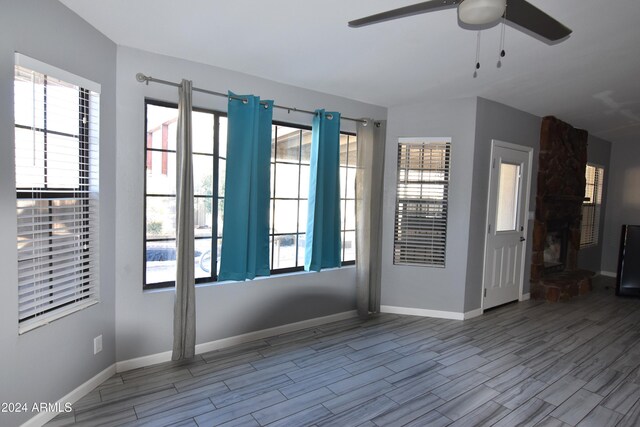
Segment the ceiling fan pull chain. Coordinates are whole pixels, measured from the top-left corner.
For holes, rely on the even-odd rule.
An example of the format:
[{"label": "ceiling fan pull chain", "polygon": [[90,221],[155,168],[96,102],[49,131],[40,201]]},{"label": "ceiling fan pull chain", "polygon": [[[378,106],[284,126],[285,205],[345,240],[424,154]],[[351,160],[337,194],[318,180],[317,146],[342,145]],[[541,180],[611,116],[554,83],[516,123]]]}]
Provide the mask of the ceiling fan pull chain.
[{"label": "ceiling fan pull chain", "polygon": [[479,53],[480,51],[481,33],[479,30],[477,33],[477,40],[476,57],[476,61],[475,70],[473,76],[475,79],[478,75],[478,71],[480,68]]},{"label": "ceiling fan pull chain", "polygon": [[501,58],[505,57],[506,55],[505,46],[505,42],[506,20],[506,15],[507,11],[505,10],[502,21],[501,35],[500,42],[500,50],[499,54],[500,56],[497,63],[497,68],[501,68],[502,64]]}]

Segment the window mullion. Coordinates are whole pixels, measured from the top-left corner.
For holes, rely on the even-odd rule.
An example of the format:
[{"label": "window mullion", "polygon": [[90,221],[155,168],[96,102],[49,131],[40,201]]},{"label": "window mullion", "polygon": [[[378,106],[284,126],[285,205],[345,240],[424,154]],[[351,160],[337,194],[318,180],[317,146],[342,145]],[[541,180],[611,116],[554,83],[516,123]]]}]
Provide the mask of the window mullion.
[{"label": "window mullion", "polygon": [[213,167],[212,192],[213,196],[212,217],[212,227],[211,252],[211,272],[210,276],[212,280],[217,280],[217,273],[218,269],[217,262],[218,255],[217,251],[218,233],[218,215],[219,217],[218,207],[220,198],[219,191],[219,141],[219,127],[220,115],[214,113],[213,130]]}]

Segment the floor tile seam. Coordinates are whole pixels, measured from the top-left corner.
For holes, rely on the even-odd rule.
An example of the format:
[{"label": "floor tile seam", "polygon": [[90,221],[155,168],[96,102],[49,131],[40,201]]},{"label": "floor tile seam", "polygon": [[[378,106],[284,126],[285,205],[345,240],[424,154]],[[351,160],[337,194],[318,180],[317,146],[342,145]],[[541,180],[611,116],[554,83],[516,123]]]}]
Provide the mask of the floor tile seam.
[{"label": "floor tile seam", "polygon": [[[326,402],[337,397],[337,395],[325,386],[320,388],[326,388],[331,394],[330,396],[326,396],[322,401],[317,402],[310,406],[308,406],[297,411],[286,415],[281,417],[264,425],[269,425],[282,420],[282,419],[298,414],[302,412],[318,405],[321,405],[326,408],[323,404]],[[284,394],[279,392],[284,396],[286,400],[271,405],[252,412],[249,414],[255,419],[258,424],[262,426],[263,424],[260,423],[254,415],[256,413],[282,403],[291,399],[287,398]],[[293,397],[295,398],[301,396],[301,395]],[[319,390],[317,389],[312,391]]]}]

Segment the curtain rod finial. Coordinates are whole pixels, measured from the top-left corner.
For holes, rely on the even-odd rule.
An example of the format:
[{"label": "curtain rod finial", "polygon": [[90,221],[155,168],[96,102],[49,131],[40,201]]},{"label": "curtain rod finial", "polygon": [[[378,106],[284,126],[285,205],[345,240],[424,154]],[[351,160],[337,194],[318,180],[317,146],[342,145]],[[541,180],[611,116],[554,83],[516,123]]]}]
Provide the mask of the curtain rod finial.
[{"label": "curtain rod finial", "polygon": [[136,75],[136,79],[137,81],[142,83],[143,81],[148,87],[151,77],[149,76],[147,76],[142,73],[137,73]]}]

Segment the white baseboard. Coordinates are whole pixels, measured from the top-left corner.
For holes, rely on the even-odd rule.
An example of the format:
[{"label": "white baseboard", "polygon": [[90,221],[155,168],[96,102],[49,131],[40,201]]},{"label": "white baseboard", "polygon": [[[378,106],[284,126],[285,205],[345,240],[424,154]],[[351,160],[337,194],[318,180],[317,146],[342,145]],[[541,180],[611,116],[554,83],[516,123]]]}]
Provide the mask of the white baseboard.
[{"label": "white baseboard", "polygon": [[457,312],[423,309],[406,307],[388,306],[384,305],[380,307],[382,313],[388,313],[406,315],[411,315],[425,317],[441,318],[443,319],[460,320],[469,319],[473,317],[476,317],[482,314],[482,310],[478,309],[465,313]]},{"label": "white baseboard", "polygon": [[609,277],[617,278],[617,273],[615,272],[604,271],[600,271],[598,274],[602,276]]},{"label": "white baseboard", "polygon": [[[73,404],[79,400],[116,373],[116,364],[111,365],[72,391],[56,402],[56,407],[64,408],[67,403]],[[42,426],[60,414],[57,412],[39,412],[39,413],[21,425],[21,427],[38,427]]]},{"label": "white baseboard", "polygon": [[357,310],[350,311],[306,320],[288,324],[231,337],[209,342],[196,345],[196,353],[198,354],[216,350],[260,339],[283,334],[334,322],[353,318],[357,316]]},{"label": "white baseboard", "polygon": [[127,371],[156,364],[171,361],[172,351],[166,351],[160,353],[144,356],[139,357],[116,362],[116,372],[118,373]]},{"label": "white baseboard", "polygon": [[479,309],[472,310],[463,314],[463,319],[465,320],[481,316],[483,313],[483,309],[481,308],[477,308]]},{"label": "white baseboard", "polygon": [[[355,310],[322,317],[310,319],[302,321],[270,328],[209,342],[197,344],[195,350],[196,354],[204,353],[272,336],[291,332],[341,320],[352,318],[358,316]],[[159,363],[170,361],[172,352],[170,351],[159,353],[117,362],[115,366],[118,373]]]},{"label": "white baseboard", "polygon": [[525,293],[527,294],[523,294],[521,299],[519,300],[521,301],[525,301],[530,300],[530,293]]}]

